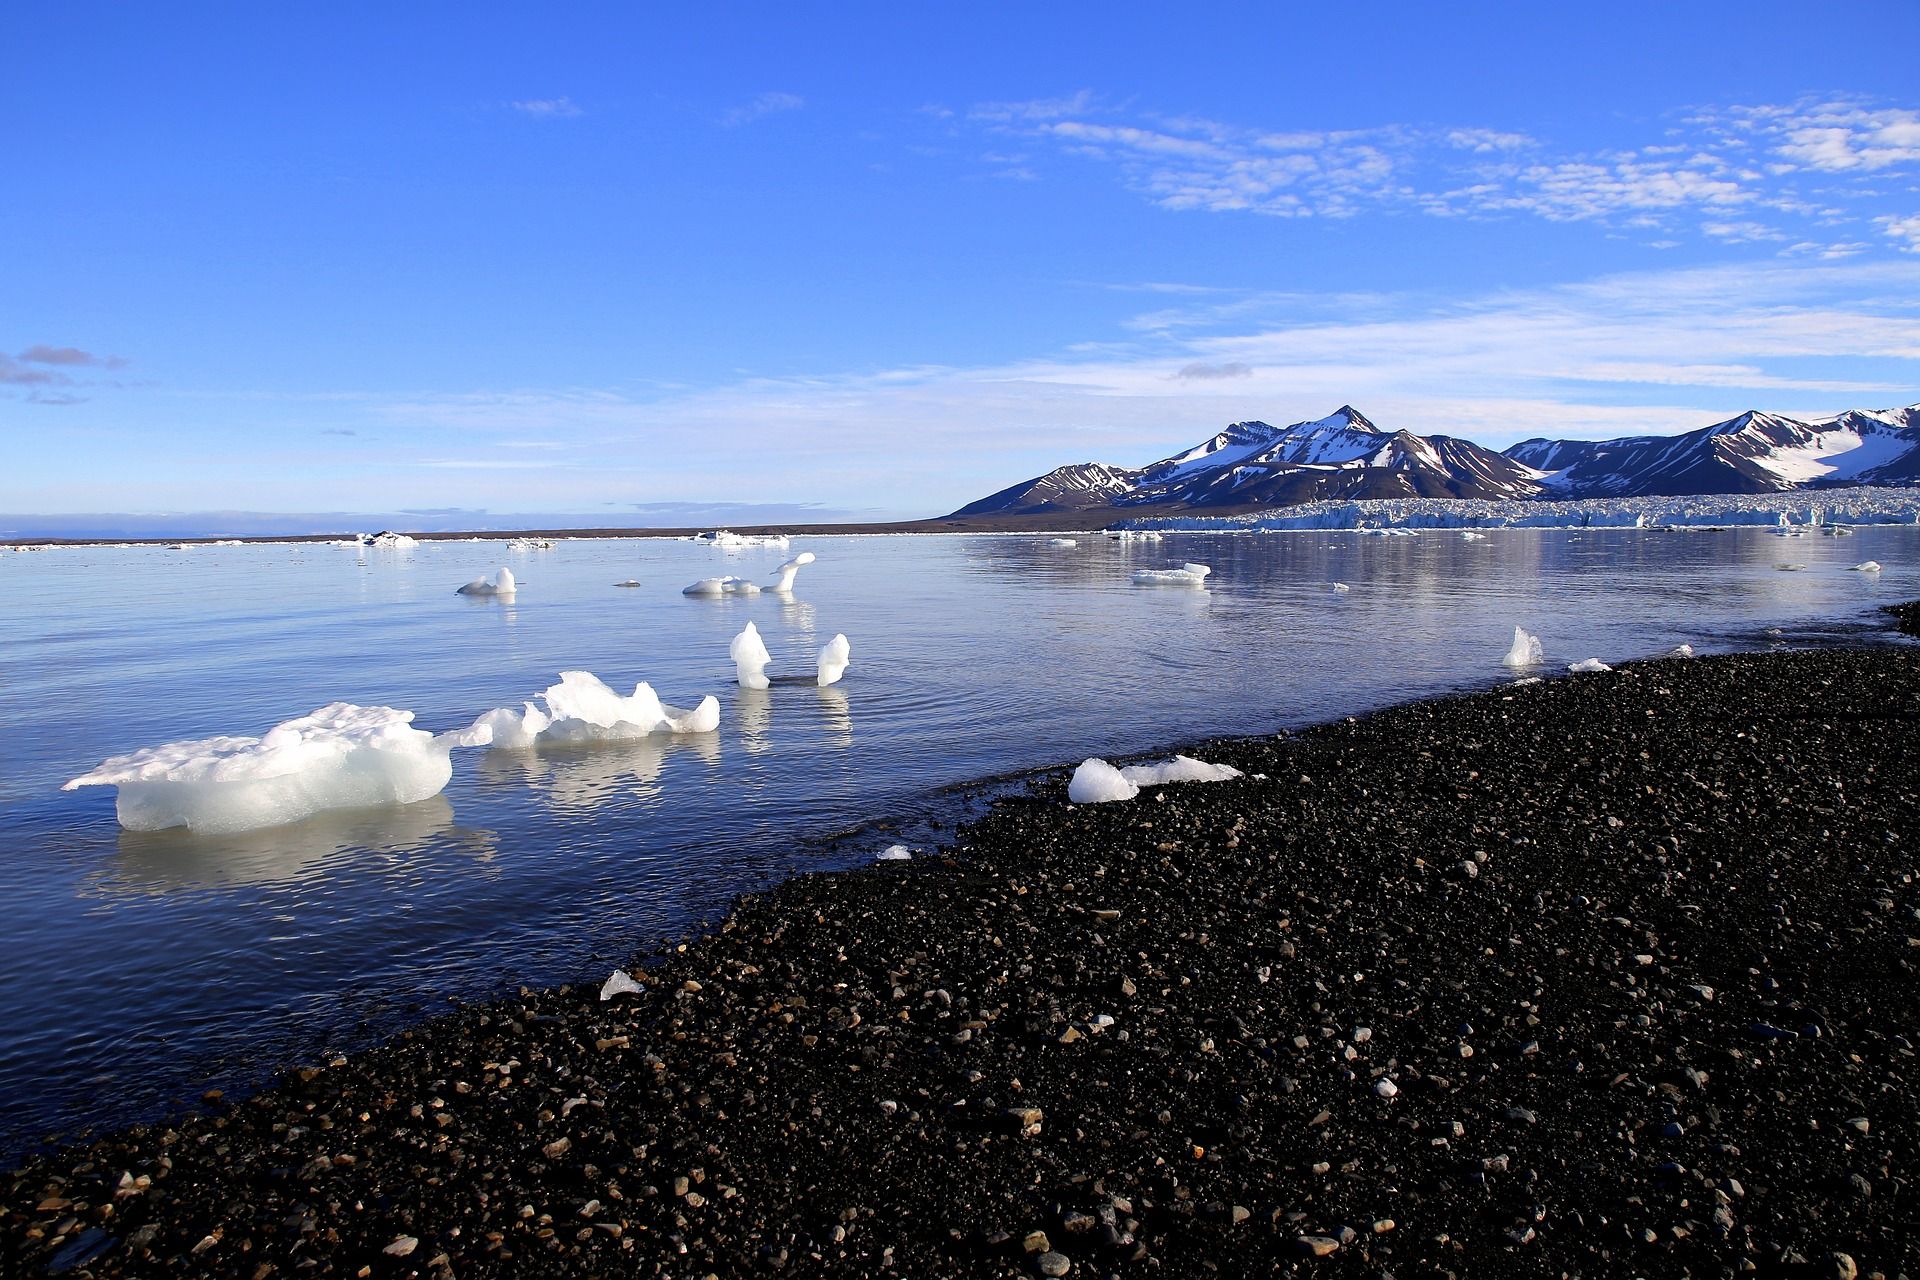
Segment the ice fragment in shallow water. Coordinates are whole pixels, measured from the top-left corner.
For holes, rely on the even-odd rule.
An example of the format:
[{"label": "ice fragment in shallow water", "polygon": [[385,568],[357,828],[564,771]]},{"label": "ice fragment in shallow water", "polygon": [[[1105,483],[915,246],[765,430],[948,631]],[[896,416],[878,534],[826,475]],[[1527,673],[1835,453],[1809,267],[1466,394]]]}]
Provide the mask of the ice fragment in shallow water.
[{"label": "ice fragment in shallow water", "polygon": [[792,590],[797,572],[802,566],[813,563],[817,557],[811,552],[803,552],[782,564],[776,572],[776,578],[769,589],[776,592],[788,592]]},{"label": "ice fragment in shallow water", "polygon": [[719,726],[719,702],[709,695],[690,711],[663,704],[649,684],[640,681],[631,695],[621,696],[590,672],[569,671],[541,695],[544,711],[529,701],[518,711],[499,707],[476,719],[475,726],[486,730],[495,749],[520,750],[551,743],[585,743],[629,740],[660,732],[682,734],[711,732]]},{"label": "ice fragment in shallow water", "polygon": [[1870,573],[1879,573],[1883,568],[1877,561],[1868,560],[1852,567],[1851,571]]},{"label": "ice fragment in shallow water", "polygon": [[1612,670],[1610,666],[1597,658],[1590,658],[1568,665],[1569,672],[1577,674],[1590,674],[1608,672]]},{"label": "ice fragment in shallow water", "polygon": [[477,596],[512,596],[517,590],[517,583],[509,568],[503,567],[491,578],[478,578],[457,589],[458,594]]},{"label": "ice fragment in shallow water", "polygon": [[1510,649],[1503,659],[1503,665],[1512,669],[1520,669],[1544,663],[1544,650],[1538,637],[1516,625]]},{"label": "ice fragment in shallow water", "polygon": [[832,685],[842,678],[850,662],[850,644],[845,634],[837,634],[819,651],[817,669],[817,684],[823,687]]},{"label": "ice fragment in shallow water", "polygon": [[736,665],[736,678],[741,687],[753,689],[767,689],[771,685],[764,671],[772,658],[753,622],[748,622],[743,630],[730,643],[730,656]]},{"label": "ice fragment in shallow water", "polygon": [[1178,569],[1154,570],[1144,569],[1135,571],[1132,575],[1132,582],[1137,585],[1202,586],[1206,577],[1212,572],[1209,566],[1188,561]]},{"label": "ice fragment in shallow water", "polygon": [[644,992],[644,987],[623,970],[616,969],[611,975],[601,989],[600,994],[601,1001],[605,1002],[619,995],[630,994],[638,994]]},{"label": "ice fragment in shallow water", "polygon": [[683,595],[696,596],[735,594],[751,595],[760,593],[761,587],[749,580],[729,575],[722,577],[713,577],[700,580],[683,589]]},{"label": "ice fragment in shallow water", "polygon": [[64,791],[95,784],[117,786],[116,812],[123,827],[143,831],[185,826],[199,833],[221,834],[270,827],[299,820],[324,810],[411,803],[440,793],[451,776],[450,752],[453,747],[486,745],[491,733],[484,725],[436,736],[411,727],[412,711],[334,703],[278,725],[262,737],[219,737],[175,742],[108,759],[95,770],[65,783]]},{"label": "ice fragment in shallow water", "polygon": [[877,856],[877,860],[909,860],[912,855],[910,850],[903,845],[894,844],[881,851]]},{"label": "ice fragment in shallow water", "polygon": [[1089,757],[1077,768],[1069,783],[1068,800],[1076,804],[1091,804],[1131,799],[1138,795],[1138,787],[1124,777],[1121,771],[1102,759]]},{"label": "ice fragment in shallow water", "polygon": [[1695,651],[1690,644],[1684,643],[1671,650],[1667,656],[1671,658],[1686,659],[1695,657]]},{"label": "ice fragment in shallow water", "polygon": [[1332,593],[1345,593],[1350,591],[1350,586],[1342,582],[1332,582],[1329,588]]}]

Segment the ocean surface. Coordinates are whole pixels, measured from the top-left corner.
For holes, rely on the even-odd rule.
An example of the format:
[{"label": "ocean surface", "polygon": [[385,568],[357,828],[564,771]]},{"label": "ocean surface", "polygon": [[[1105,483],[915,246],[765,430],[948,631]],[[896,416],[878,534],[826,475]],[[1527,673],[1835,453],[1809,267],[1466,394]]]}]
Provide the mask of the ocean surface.
[{"label": "ocean surface", "polygon": [[[0,1158],[58,1132],[151,1118],[211,1087],[246,1088],[279,1067],[354,1048],[459,999],[561,981],[600,981],[637,951],[717,919],[732,896],[796,872],[859,863],[898,839],[924,849],[981,793],[962,784],[1221,735],[1265,732],[1513,678],[1499,665],[1517,623],[1541,635],[1551,664],[1657,656],[1684,642],[1707,652],[1893,640],[1877,606],[1920,596],[1920,528],[1865,528],[1852,537],[1568,530],[1374,537],[1350,533],[1186,534],[1126,544],[1095,534],[1059,549],[1045,536],[883,536],[797,539],[791,551],[658,540],[579,540],[532,552],[461,541],[384,551],[318,544],[60,549],[0,556],[0,978]],[[566,670],[590,670],[624,693],[643,678],[681,707],[718,694],[722,727],[700,738],[525,753],[459,751],[444,795],[406,807],[326,815],[284,828],[222,837],[120,831],[110,788],[58,789],[106,756],[175,739],[252,733],[335,700],[409,708],[434,732],[536,696]],[[759,578],[799,549],[817,553],[791,596],[685,598],[694,579],[729,573]],[[751,619],[774,654],[772,674],[805,677],[758,693],[735,687],[727,642]],[[1205,589],[1134,587],[1129,573],[1190,560],[1214,567]],[[841,685],[813,687],[814,654],[837,631],[852,639],[853,665]],[[522,585],[512,602],[456,596],[455,587],[507,563]]]}]

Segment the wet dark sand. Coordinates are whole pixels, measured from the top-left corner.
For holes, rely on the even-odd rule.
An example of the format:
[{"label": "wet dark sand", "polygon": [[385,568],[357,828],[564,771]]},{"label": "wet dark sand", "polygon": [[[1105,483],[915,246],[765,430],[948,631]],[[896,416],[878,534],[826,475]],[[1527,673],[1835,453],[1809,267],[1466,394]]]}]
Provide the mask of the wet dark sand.
[{"label": "wet dark sand", "polygon": [[600,1002],[597,987],[549,990],[454,1014],[349,1061],[312,1065],[253,1099],[71,1148],[0,1177],[0,1274],[187,1275],[1154,1276],[1845,1275],[1920,1271],[1920,1065],[1919,646],[1661,661],[1395,709],[1280,739],[1225,740],[1193,750],[1251,776],[1150,790],[1133,802],[1070,808],[1061,774],[998,806],[936,855],[799,880],[742,902],[719,930],[649,964],[646,994]]}]

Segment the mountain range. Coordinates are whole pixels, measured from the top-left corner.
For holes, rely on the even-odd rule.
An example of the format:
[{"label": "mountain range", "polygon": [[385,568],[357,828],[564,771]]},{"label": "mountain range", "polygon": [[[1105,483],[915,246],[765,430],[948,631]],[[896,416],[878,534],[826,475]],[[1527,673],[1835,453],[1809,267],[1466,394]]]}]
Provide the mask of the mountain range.
[{"label": "mountain range", "polygon": [[1327,499],[1428,498],[1534,499],[1763,493],[1847,485],[1920,485],[1920,404],[1888,410],[1855,410],[1807,421],[1753,410],[1686,434],[1591,441],[1535,438],[1498,452],[1462,438],[1383,430],[1348,405],[1319,420],[1278,427],[1257,420],[1235,423],[1189,450],[1136,469],[1087,462],[1065,466],[991,494],[956,511],[948,519],[1011,516],[1187,511],[1229,514]]}]

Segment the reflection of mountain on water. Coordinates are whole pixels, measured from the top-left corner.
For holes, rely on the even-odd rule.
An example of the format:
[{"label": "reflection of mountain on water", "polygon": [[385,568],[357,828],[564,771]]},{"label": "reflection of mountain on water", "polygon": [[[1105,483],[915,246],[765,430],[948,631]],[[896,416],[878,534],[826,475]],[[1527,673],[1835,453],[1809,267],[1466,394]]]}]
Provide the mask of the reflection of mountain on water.
[{"label": "reflection of mountain on water", "polygon": [[96,877],[97,887],[113,893],[148,893],[294,881],[311,878],[347,864],[419,852],[447,840],[482,860],[491,857],[497,843],[492,832],[456,827],[453,809],[444,796],[437,795],[413,804],[323,812],[298,822],[260,830],[219,835],[198,835],[181,828],[150,832],[120,831],[117,856]]},{"label": "reflection of mountain on water", "polygon": [[477,766],[480,776],[490,784],[527,785],[540,792],[552,808],[563,810],[589,809],[617,796],[650,799],[662,792],[659,782],[670,757],[683,752],[691,753],[710,767],[720,764],[721,746],[718,733],[681,735],[657,734],[625,741],[570,745],[548,745],[524,751],[488,751]]}]

